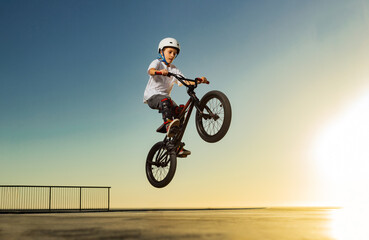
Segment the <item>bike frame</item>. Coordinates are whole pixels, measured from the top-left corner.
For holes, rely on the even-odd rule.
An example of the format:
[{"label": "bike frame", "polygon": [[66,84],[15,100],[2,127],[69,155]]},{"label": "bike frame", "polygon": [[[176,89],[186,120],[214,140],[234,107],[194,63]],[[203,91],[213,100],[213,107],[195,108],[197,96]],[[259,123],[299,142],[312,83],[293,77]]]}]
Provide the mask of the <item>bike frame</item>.
[{"label": "bike frame", "polygon": [[[183,137],[193,109],[195,107],[203,117],[207,118],[208,117],[212,117],[216,118],[219,117],[212,113],[210,109],[206,106],[203,107],[208,111],[209,114],[204,114],[199,105],[200,101],[195,94],[194,89],[197,88],[197,79],[193,80],[194,79],[187,79],[182,76],[171,73],[169,73],[168,76],[173,76],[185,86],[187,87],[187,92],[190,97],[185,106],[180,113],[178,117],[180,121],[181,125],[179,132],[173,138],[168,140],[167,135],[164,139],[164,143],[169,143],[168,150],[176,152],[185,145],[181,141]],[[190,82],[194,82],[194,85],[187,84],[185,81]],[[175,148],[181,146],[176,150]]]}]

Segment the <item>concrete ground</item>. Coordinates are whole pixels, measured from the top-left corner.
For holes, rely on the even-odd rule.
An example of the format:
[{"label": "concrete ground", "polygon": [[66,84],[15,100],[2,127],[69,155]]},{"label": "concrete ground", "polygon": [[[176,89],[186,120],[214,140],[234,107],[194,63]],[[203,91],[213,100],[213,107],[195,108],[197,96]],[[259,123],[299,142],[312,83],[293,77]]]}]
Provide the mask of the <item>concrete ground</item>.
[{"label": "concrete ground", "polygon": [[0,239],[9,240],[26,239],[24,240],[62,239],[87,240],[150,239],[243,239],[293,240],[291,239],[318,240],[333,239],[331,225],[331,214],[334,209],[290,208],[283,209],[255,209],[233,210],[197,210],[175,211],[124,211],[92,213],[70,213],[36,214],[0,214]]}]

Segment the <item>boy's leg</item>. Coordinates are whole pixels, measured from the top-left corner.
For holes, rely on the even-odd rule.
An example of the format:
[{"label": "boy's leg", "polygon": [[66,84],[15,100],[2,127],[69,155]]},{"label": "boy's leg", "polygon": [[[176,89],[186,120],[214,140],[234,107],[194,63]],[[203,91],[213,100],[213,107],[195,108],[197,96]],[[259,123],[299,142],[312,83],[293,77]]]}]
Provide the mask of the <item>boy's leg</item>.
[{"label": "boy's leg", "polygon": [[171,103],[172,108],[170,114],[171,112],[172,117],[176,117],[173,115],[176,115],[175,112],[178,111],[178,106],[169,96],[163,95],[159,95],[159,94],[153,96],[147,100],[148,105],[150,108],[159,110],[159,112],[162,112],[162,100],[167,99],[168,99],[172,102]]},{"label": "boy's leg", "polygon": [[178,119],[173,119],[173,110],[172,112],[173,107],[173,103],[171,99],[169,98],[165,98],[161,100],[161,110],[163,117],[164,123],[166,126],[167,137],[172,137],[175,135],[180,123]]},{"label": "boy's leg", "polygon": [[172,102],[170,98],[165,98],[161,100],[161,106],[160,110],[162,114],[163,118],[163,119],[165,123],[172,120],[173,119],[172,114]]},{"label": "boy's leg", "polygon": [[172,129],[173,130],[174,128],[179,126],[179,121],[180,120],[176,119],[173,120],[173,112],[172,110],[175,103],[173,105],[173,102],[170,97],[163,95],[154,95],[147,101],[150,108],[157,109],[159,109],[159,112],[161,112],[163,117],[164,123],[166,126],[167,131],[167,135],[170,137],[174,135],[176,133],[170,130]]},{"label": "boy's leg", "polygon": [[150,108],[160,110],[161,106],[161,100],[165,98],[168,98],[168,96],[164,95],[157,94],[159,95],[154,95],[147,100],[148,105]]}]

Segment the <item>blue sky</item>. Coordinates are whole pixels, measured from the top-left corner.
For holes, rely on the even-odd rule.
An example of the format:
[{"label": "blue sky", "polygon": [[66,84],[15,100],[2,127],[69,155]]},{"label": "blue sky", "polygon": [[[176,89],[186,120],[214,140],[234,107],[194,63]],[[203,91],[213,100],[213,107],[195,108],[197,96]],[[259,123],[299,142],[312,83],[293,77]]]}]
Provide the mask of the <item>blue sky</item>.
[{"label": "blue sky", "polygon": [[[163,4],[151,1],[0,1],[0,162],[0,184],[103,185],[113,186],[113,206],[125,207],[186,206],[233,206],[311,204],[327,200],[320,185],[315,163],[307,155],[318,131],[346,102],[353,100],[360,90],[368,85],[368,1],[173,1]],[[206,76],[212,84],[201,87],[197,90],[199,96],[213,89],[221,90],[230,98],[233,109],[233,121],[230,131],[223,141],[215,144],[205,143],[198,137],[192,120],[184,140],[194,155],[180,162],[173,183],[163,190],[153,189],[147,182],[144,171],[144,161],[151,146],[163,137],[154,131],[161,122],[161,116],[141,102],[148,77],[146,71],[150,62],[157,57],[157,45],[163,37],[176,37],[180,42],[183,50],[174,63],[189,77]],[[172,96],[178,103],[186,101],[185,88],[175,88]],[[148,203],[147,198],[158,198],[160,203]]]}]

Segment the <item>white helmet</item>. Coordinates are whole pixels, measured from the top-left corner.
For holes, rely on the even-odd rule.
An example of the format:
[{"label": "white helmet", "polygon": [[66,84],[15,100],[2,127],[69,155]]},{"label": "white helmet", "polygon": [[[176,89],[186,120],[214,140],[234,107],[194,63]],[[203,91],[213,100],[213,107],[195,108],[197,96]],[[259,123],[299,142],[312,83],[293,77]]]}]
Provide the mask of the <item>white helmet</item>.
[{"label": "white helmet", "polygon": [[180,45],[178,41],[176,39],[172,38],[164,38],[164,39],[160,41],[158,48],[158,50],[159,54],[161,49],[162,50],[166,47],[172,47],[177,49],[178,50],[177,55],[179,54],[180,50]]}]

